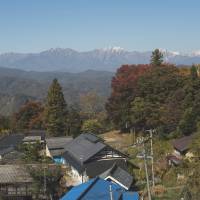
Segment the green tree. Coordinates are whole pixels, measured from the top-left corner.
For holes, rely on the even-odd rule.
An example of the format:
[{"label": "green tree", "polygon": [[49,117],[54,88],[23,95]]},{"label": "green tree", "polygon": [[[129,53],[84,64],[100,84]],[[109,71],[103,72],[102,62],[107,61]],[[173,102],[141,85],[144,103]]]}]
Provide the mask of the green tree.
[{"label": "green tree", "polygon": [[136,97],[134,101],[132,103],[131,113],[132,125],[136,126],[135,127],[140,129],[140,130],[144,128],[154,128],[159,126],[160,123],[161,125],[162,116],[162,109],[159,104],[154,104],[150,102],[144,100],[144,98],[138,97]]},{"label": "green tree", "polygon": [[89,133],[99,134],[102,133],[102,126],[100,122],[96,119],[88,119],[90,120],[86,120],[83,124],[82,128],[82,132]]},{"label": "green tree", "polygon": [[151,64],[154,66],[160,66],[163,62],[163,56],[162,52],[158,49],[155,49],[152,53],[151,60]]},{"label": "green tree", "polygon": [[50,165],[46,164],[46,166],[39,165],[37,166],[30,166],[28,167],[30,174],[34,180],[34,182],[32,188],[32,192],[36,197],[36,199],[40,199],[41,195],[43,195],[44,191],[44,171],[45,169],[46,187],[46,194],[49,198],[50,194],[53,198],[54,199],[59,199],[59,195],[61,187],[60,182],[61,179],[63,175],[62,170],[60,166]]},{"label": "green tree", "polygon": [[192,109],[194,108],[189,107],[191,108],[186,109],[183,115],[183,117],[180,121],[179,124],[178,129],[181,133],[185,135],[190,135],[194,130],[195,132],[196,126],[196,112]]},{"label": "green tree", "polygon": [[61,86],[60,85],[57,79],[54,79],[48,91],[48,93],[45,108],[45,121],[46,127],[48,134],[55,136],[58,136],[65,135],[67,130],[66,124],[67,118],[67,105],[65,101]]},{"label": "green tree", "polygon": [[197,67],[194,65],[193,64],[190,70],[192,80],[193,79],[197,79],[198,78]]},{"label": "green tree", "polygon": [[67,120],[67,135],[70,135],[74,137],[78,136],[81,133],[82,121],[80,114],[80,109],[76,108],[79,106],[70,106],[69,109]]},{"label": "green tree", "polygon": [[41,161],[42,156],[41,158],[40,152],[42,149],[42,147],[40,143],[38,142],[34,143],[29,143],[31,144],[27,143],[27,144],[25,143],[20,146],[19,145],[19,150],[24,154],[23,159],[24,161],[28,163],[32,163]]}]

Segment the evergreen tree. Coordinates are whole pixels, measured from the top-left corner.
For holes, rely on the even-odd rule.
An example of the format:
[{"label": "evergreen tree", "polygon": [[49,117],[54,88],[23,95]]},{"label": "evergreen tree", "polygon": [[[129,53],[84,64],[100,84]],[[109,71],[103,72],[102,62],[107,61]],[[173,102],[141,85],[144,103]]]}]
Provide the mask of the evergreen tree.
[{"label": "evergreen tree", "polygon": [[191,70],[190,68],[191,78],[194,80],[198,78],[198,76],[197,69],[195,65],[192,65]]},{"label": "evergreen tree", "polygon": [[163,62],[163,56],[162,52],[159,51],[159,49],[155,49],[152,53],[151,60],[151,65],[156,66],[160,66]]},{"label": "evergreen tree", "polygon": [[62,88],[58,82],[57,79],[54,79],[50,87],[48,92],[47,101],[45,107],[45,118],[46,126],[48,134],[55,136],[65,135],[67,127],[66,125],[67,117],[67,104],[66,104],[62,90]]},{"label": "evergreen tree", "polygon": [[69,111],[68,117],[67,120],[67,134],[72,136],[75,137],[79,135],[81,133],[82,121],[80,114],[80,111],[77,105],[76,107],[74,106],[70,106]]}]

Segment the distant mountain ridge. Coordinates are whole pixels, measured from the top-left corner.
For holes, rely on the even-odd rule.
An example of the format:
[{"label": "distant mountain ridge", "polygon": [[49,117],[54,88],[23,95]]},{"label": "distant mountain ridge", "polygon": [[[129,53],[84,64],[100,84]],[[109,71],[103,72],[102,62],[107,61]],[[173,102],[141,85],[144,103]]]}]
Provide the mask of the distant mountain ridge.
[{"label": "distant mountain ridge", "polygon": [[[65,49],[61,48],[50,49],[39,53],[8,53],[0,54],[0,66],[10,68],[14,68],[29,71],[37,71],[41,72],[48,71],[74,72],[82,72],[88,70],[110,71],[113,72],[123,64],[142,64],[149,63],[151,55],[151,51],[142,52],[136,51],[126,51],[125,49],[118,47],[109,47],[111,48],[96,49],[91,51],[81,52],[68,48]],[[194,63],[200,63],[200,51],[193,52],[190,54],[184,54],[177,52],[162,50],[164,57],[165,61],[179,65],[190,65]]]}]

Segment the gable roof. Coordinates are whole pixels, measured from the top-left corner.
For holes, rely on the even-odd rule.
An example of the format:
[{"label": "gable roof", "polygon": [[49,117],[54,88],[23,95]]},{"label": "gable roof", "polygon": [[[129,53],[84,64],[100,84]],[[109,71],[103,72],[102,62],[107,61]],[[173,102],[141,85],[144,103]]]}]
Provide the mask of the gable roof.
[{"label": "gable roof", "polygon": [[123,188],[117,184],[113,183],[110,182],[99,178],[94,178],[96,179],[92,179],[87,182],[80,185],[72,188],[68,193],[61,198],[61,200],[103,200],[110,200],[110,188],[111,188],[113,199],[118,200],[128,200],[130,199],[135,200],[139,200],[139,196],[138,193],[134,192],[128,192]]},{"label": "gable roof", "polygon": [[73,140],[67,145],[65,149],[68,153],[69,154],[78,161],[78,162],[83,163],[90,159],[93,156],[99,152],[107,146],[104,144],[102,139],[94,135],[90,134],[81,134]]},{"label": "gable roof", "polygon": [[65,150],[66,146],[74,139],[72,137],[68,137],[64,136],[66,137],[54,137],[46,138],[46,143],[49,150],[52,156],[59,156],[67,150]]},{"label": "gable roof", "polygon": [[2,154],[7,153],[11,151],[15,148],[20,144],[21,144],[24,137],[22,134],[13,134],[5,136],[0,139],[0,153]]},{"label": "gable roof", "polygon": [[183,152],[189,149],[189,145],[191,144],[193,137],[193,135],[189,135],[191,136],[185,136],[181,138],[174,140],[173,144],[174,148],[181,152]]},{"label": "gable roof", "polygon": [[41,138],[41,140],[45,140],[46,135],[46,131],[44,130],[29,130],[25,132],[24,135],[27,136],[40,136]]},{"label": "gable roof", "polygon": [[[65,151],[61,156],[65,159],[66,163],[67,163],[74,168],[80,173],[86,172],[87,176],[91,178],[93,178],[99,175],[108,169],[112,167],[115,162],[120,166],[125,169],[127,169],[126,159],[127,157],[126,155],[114,149],[108,145],[103,142],[103,140],[95,135],[91,134],[81,134],[67,145],[66,146]],[[94,158],[98,153],[101,154],[102,150],[109,150],[107,151],[114,150],[114,151],[123,156],[117,157],[111,157],[99,159]],[[105,156],[104,154],[99,156],[101,157]]]},{"label": "gable roof", "polygon": [[25,167],[20,165],[0,165],[0,182],[1,184],[5,184],[12,183],[10,184],[17,183],[23,183],[32,182],[33,180],[30,175],[27,171]]},{"label": "gable roof", "polygon": [[65,148],[67,144],[73,140],[73,138],[71,137],[66,136],[62,137],[54,137],[46,138],[46,143],[49,149]]},{"label": "gable roof", "polygon": [[132,174],[130,174],[124,169],[123,169],[116,164],[116,161],[113,166],[109,169],[107,170],[98,177],[100,177],[106,180],[111,179],[115,182],[119,184],[123,187],[128,190],[130,188],[133,181],[133,176],[130,175]]}]

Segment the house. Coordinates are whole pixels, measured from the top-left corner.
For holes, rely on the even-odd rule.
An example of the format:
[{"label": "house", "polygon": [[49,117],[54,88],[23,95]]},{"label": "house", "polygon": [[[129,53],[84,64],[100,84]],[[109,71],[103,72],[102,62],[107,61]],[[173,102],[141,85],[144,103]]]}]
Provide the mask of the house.
[{"label": "house", "polygon": [[169,165],[174,165],[176,166],[182,163],[182,159],[185,158],[192,158],[194,155],[189,151],[190,147],[191,144],[193,139],[193,135],[189,135],[191,136],[185,136],[177,139],[173,141],[173,145],[174,151],[172,154],[167,155],[166,159],[167,159]]},{"label": "house", "polygon": [[117,200],[139,200],[139,196],[137,192],[129,192],[119,185],[97,177],[97,178],[92,179],[87,182],[74,187],[59,200],[63,200],[110,200],[110,199]]},{"label": "house", "polygon": [[46,156],[50,157],[51,158],[55,161],[55,163],[61,164],[65,164],[65,162],[63,158],[61,156],[65,151],[65,147],[74,139],[71,137],[49,137],[51,138],[46,138]]},{"label": "house", "polygon": [[23,143],[34,143],[38,142],[42,144],[45,142],[45,131],[43,130],[30,130],[26,132],[25,131],[24,136]]},{"label": "house", "polygon": [[20,165],[0,165],[0,193],[3,198],[3,199],[10,200],[31,200],[32,198],[31,191],[33,180],[27,171],[26,168]]},{"label": "house", "polygon": [[185,136],[181,138],[174,140],[173,145],[174,149],[174,153],[177,155],[181,156],[182,155],[186,155],[188,153],[191,143],[192,143],[193,135],[189,135],[191,136]]},{"label": "house", "polygon": [[123,169],[126,170],[127,168],[127,161],[128,157],[124,154],[119,151],[114,149],[110,146],[104,143],[102,139],[92,134],[81,134],[73,140],[66,146],[65,151],[61,156],[65,159],[65,163],[71,168],[72,176],[77,179],[80,183],[84,181],[86,181],[90,178],[93,178],[100,175],[101,174],[112,167],[114,163],[115,163]]},{"label": "house", "polygon": [[0,160],[2,160],[5,155],[15,150],[16,150],[17,147],[21,144],[24,137],[22,134],[13,134],[5,136],[0,139]]},{"label": "house", "polygon": [[114,164],[111,168],[107,170],[103,173],[100,175],[98,176],[101,178],[105,180],[112,181],[112,182],[117,184],[124,188],[124,189],[129,190],[133,182],[133,176],[127,172],[127,171],[116,165],[116,163],[114,163]]}]

